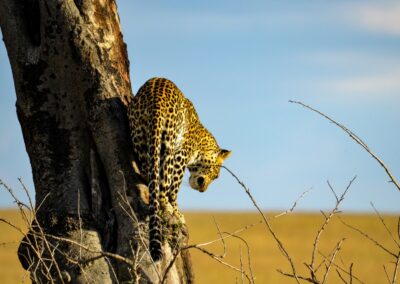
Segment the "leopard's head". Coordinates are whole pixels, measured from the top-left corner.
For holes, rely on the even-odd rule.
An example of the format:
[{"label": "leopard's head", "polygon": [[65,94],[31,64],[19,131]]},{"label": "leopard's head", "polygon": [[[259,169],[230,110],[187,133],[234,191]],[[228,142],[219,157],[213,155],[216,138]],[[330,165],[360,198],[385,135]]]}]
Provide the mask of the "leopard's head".
[{"label": "leopard's head", "polygon": [[204,151],[196,162],[188,166],[191,175],[189,179],[190,186],[194,189],[202,192],[206,191],[210,183],[214,180],[219,176],[220,169],[225,159],[229,157],[232,152],[227,150],[217,148],[217,150],[212,150]]}]

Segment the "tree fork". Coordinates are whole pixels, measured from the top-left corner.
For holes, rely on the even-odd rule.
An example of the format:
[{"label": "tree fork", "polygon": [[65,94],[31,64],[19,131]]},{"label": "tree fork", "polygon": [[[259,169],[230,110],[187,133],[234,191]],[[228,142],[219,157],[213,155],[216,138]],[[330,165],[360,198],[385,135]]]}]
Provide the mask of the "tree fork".
[{"label": "tree fork", "polygon": [[[145,249],[147,234],[140,231],[146,228],[147,206],[141,195],[145,187],[140,178],[133,156],[126,118],[126,107],[132,96],[126,47],[122,37],[116,5],[113,0],[90,1],[74,0],[55,1],[35,0],[1,0],[0,5],[0,25],[12,68],[17,99],[16,107],[32,169],[36,198],[36,220],[27,236],[20,245],[19,254],[23,267],[30,270],[32,279],[36,282],[47,282],[50,274],[54,282],[93,283],[111,283],[119,281],[136,281],[142,283],[156,283],[162,281],[164,271],[168,265],[168,256],[172,257],[169,246],[165,246],[166,260],[155,267]],[[170,268],[164,283],[189,283],[194,281],[189,254],[185,251],[178,255],[176,263]],[[47,248],[46,258],[54,258],[57,264],[46,270],[46,263],[38,258],[37,251]],[[131,261],[124,262],[112,257],[113,253]],[[133,212],[137,221],[133,222],[129,212]],[[99,256],[99,251],[108,252],[108,256],[104,255]],[[50,236],[43,241],[39,237]]]}]

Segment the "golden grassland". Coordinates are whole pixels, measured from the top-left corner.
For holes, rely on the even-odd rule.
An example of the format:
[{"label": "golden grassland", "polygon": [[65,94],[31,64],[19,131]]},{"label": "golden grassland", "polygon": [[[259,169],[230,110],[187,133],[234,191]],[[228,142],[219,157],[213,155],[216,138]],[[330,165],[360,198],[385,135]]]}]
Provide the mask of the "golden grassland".
[{"label": "golden grassland", "polygon": [[[324,254],[329,254],[339,241],[344,238],[343,246],[336,259],[336,263],[347,268],[353,263],[353,274],[366,283],[387,283],[383,265],[386,265],[388,272],[392,274],[394,266],[390,261],[394,260],[370,241],[356,232],[343,225],[335,216],[320,238],[319,249]],[[271,225],[293,259],[299,274],[306,274],[305,262],[310,262],[314,238],[324,219],[320,213],[295,213],[271,220]],[[290,266],[277,247],[276,243],[266,229],[265,224],[258,224],[241,233],[240,237],[246,240],[250,249],[250,257],[253,273],[256,278],[256,283],[296,283],[291,279],[281,275],[275,270],[280,269],[290,273]],[[189,227],[190,237],[190,244],[202,243],[217,239],[219,236],[215,221],[222,232],[232,232],[247,225],[258,222],[261,218],[257,213],[243,212],[186,212],[185,217]],[[28,278],[19,263],[16,253],[21,234],[4,223],[0,223],[0,283],[29,283]],[[241,283],[241,274],[219,263],[200,251],[192,249],[191,254],[197,283]],[[342,219],[367,233],[386,247],[396,252],[395,245],[392,239],[376,215],[363,215],[352,214],[340,215]],[[233,265],[240,268],[242,258],[242,264],[247,274],[250,274],[246,244],[237,238],[228,238],[226,242],[226,256],[223,260]],[[20,227],[25,228],[17,210],[0,210],[0,217],[7,220]],[[397,216],[384,215],[384,219],[387,225],[396,236],[397,230]],[[220,241],[204,248],[216,254],[223,254],[223,246]],[[342,283],[333,266],[328,283]],[[318,253],[317,263],[321,262],[321,257]]]}]

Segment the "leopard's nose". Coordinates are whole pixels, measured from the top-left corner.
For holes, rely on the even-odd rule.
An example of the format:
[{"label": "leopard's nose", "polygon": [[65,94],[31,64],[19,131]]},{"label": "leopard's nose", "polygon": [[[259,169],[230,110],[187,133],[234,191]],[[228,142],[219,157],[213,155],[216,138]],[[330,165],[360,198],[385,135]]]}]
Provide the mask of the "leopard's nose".
[{"label": "leopard's nose", "polygon": [[205,181],[203,177],[198,177],[197,179],[197,183],[201,189],[204,185],[204,181]]}]

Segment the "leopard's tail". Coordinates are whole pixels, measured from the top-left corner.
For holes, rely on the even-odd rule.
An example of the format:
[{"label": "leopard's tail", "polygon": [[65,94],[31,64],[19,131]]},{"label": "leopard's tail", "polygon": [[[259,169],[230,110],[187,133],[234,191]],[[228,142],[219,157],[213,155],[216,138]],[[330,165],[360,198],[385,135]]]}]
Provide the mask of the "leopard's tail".
[{"label": "leopard's tail", "polygon": [[161,160],[160,156],[161,148],[161,133],[159,133],[159,127],[156,127],[157,124],[161,122],[156,119],[154,122],[156,125],[153,125],[149,152],[151,161],[150,166],[150,173],[151,171],[149,182],[150,204],[149,208],[150,212],[149,233],[149,248],[152,259],[155,261],[161,260],[163,256],[162,247],[163,240],[162,231],[162,223],[161,216],[159,199],[160,193],[160,164]]}]

